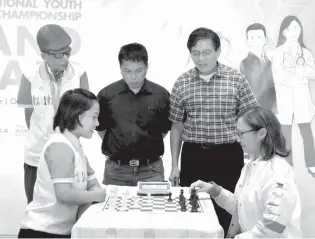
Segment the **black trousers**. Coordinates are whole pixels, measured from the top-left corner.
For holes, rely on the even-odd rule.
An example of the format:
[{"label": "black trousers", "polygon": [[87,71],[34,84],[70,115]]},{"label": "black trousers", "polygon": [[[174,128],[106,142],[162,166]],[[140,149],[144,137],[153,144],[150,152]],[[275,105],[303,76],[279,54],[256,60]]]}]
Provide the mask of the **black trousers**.
[{"label": "black trousers", "polygon": [[[210,145],[206,145],[184,142],[181,155],[180,184],[180,186],[190,186],[191,184],[199,179],[206,182],[213,181],[224,188],[232,192],[234,192],[236,184],[240,176],[241,170],[244,164],[244,158],[243,151],[239,143]],[[215,203],[213,203],[220,223],[226,234],[231,220],[231,215]]]},{"label": "black trousers", "polygon": [[20,229],[18,236],[18,238],[71,238],[71,235],[60,235],[48,233],[40,231],[36,231],[31,229]]},{"label": "black trousers", "polygon": [[24,183],[25,191],[27,199],[27,203],[29,204],[33,199],[33,195],[34,187],[36,181],[37,173],[37,167],[31,166],[24,163]]}]

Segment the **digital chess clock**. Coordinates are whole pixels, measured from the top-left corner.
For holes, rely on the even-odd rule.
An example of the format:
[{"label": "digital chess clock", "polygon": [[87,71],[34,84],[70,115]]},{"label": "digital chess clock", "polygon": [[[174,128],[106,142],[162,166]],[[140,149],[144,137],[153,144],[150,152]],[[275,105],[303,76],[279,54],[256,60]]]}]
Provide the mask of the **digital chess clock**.
[{"label": "digital chess clock", "polygon": [[171,183],[169,182],[138,182],[138,189],[137,194],[140,196],[166,196],[170,194],[171,192]]}]

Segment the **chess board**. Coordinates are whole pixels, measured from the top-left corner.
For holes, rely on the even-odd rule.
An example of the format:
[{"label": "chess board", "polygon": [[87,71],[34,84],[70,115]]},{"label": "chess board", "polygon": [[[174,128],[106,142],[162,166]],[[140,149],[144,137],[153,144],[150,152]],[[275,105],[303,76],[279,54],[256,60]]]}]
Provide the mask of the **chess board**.
[{"label": "chess board", "polygon": [[[128,212],[132,211],[135,212],[158,212],[156,213],[172,212],[191,213],[192,206],[186,197],[186,211],[181,211],[181,206],[179,202],[179,197],[172,198],[171,202],[168,201],[168,196],[143,196],[123,197],[119,196],[117,197],[109,197],[104,206],[103,211],[106,210],[116,211],[123,212]],[[203,209],[198,199],[197,212],[192,213],[203,213]]]}]

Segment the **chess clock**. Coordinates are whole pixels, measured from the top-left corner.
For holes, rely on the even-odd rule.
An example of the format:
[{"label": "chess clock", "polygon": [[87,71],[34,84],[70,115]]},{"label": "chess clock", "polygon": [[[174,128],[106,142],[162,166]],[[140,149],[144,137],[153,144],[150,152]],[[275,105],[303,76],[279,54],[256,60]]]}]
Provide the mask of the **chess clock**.
[{"label": "chess clock", "polygon": [[169,182],[138,182],[138,189],[137,194],[140,196],[168,196],[171,192],[171,183]]}]

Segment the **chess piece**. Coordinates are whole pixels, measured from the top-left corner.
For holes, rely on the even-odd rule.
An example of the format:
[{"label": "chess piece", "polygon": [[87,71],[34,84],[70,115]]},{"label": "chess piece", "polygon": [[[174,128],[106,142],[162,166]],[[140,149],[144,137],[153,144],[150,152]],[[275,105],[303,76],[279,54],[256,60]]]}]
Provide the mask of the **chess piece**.
[{"label": "chess piece", "polygon": [[168,202],[172,202],[172,199],[171,195],[172,197],[172,193],[167,194],[169,195]]},{"label": "chess piece", "polygon": [[191,201],[192,209],[191,207],[191,212],[197,212],[198,210],[197,205],[198,207],[198,200],[197,202],[198,198],[198,195],[197,194],[193,194]]},{"label": "chess piece", "polygon": [[197,208],[199,208],[200,207],[198,202],[199,198],[198,194],[196,194],[196,200]]},{"label": "chess piece", "polygon": [[182,188],[180,191],[179,200],[180,202],[184,199],[183,190]]},{"label": "chess piece", "polygon": [[192,189],[191,190],[191,194],[190,195],[189,202],[192,206],[192,200],[193,198],[196,194],[196,189],[194,188]]}]

